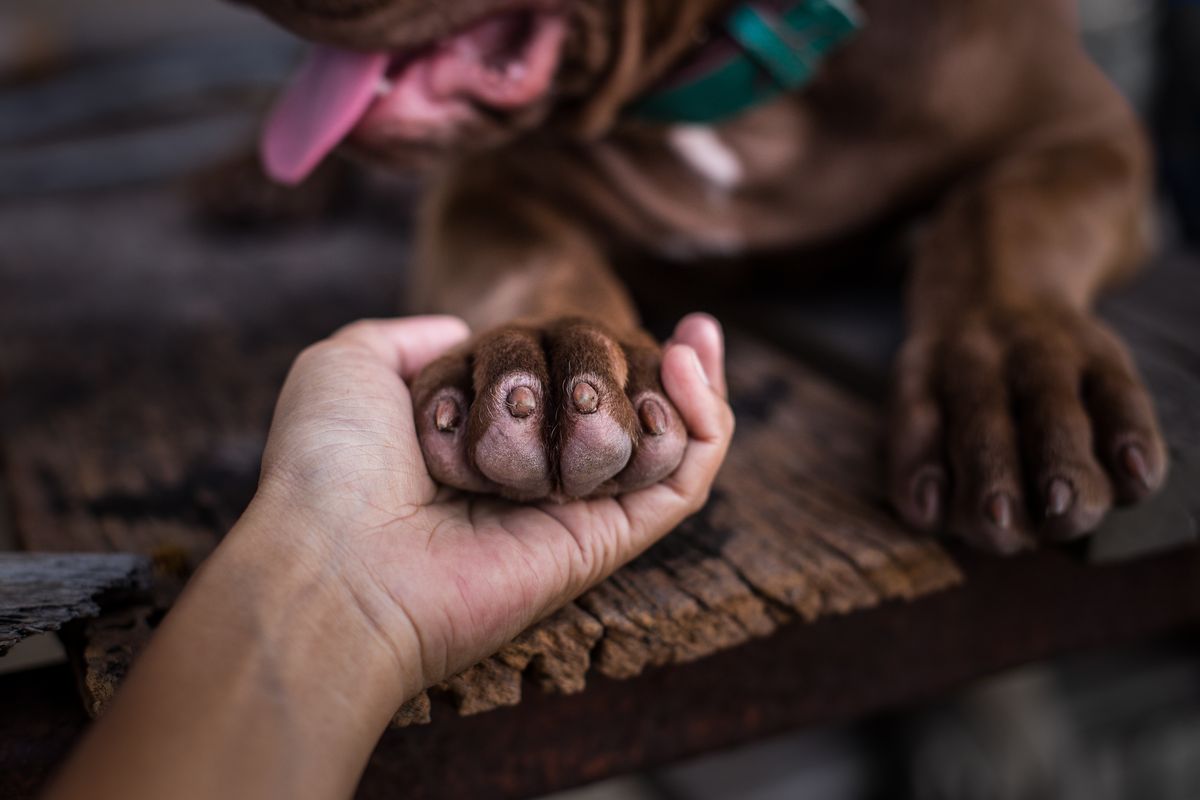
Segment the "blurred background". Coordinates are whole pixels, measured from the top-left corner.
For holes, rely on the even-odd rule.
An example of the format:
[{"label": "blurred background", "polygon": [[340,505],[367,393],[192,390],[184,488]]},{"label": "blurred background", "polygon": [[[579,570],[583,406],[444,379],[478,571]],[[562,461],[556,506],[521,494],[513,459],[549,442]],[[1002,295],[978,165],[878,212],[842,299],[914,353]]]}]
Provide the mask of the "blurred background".
[{"label": "blurred background", "polygon": [[[322,170],[304,190],[285,194],[258,181],[248,155],[266,105],[296,60],[299,44],[249,12],[215,0],[40,0],[0,4],[0,355],[19,362],[21,354],[6,345],[6,330],[54,329],[70,313],[94,330],[118,328],[131,308],[156,315],[164,328],[251,318],[266,347],[279,325],[323,334],[342,321],[320,306],[295,300],[341,285],[329,279],[330,269],[370,285],[381,313],[394,306],[389,275],[400,266],[380,262],[378,244],[403,254],[414,186],[340,167]],[[1004,674],[949,698],[842,727],[808,732],[559,795],[578,800],[832,798],[1079,798],[1083,800],[1193,800],[1200,797],[1200,641],[1178,640],[1122,652],[1071,658]],[[1161,220],[1167,248],[1200,247],[1200,3],[1180,0],[1081,0],[1080,9],[1086,45],[1151,126],[1159,158]],[[222,476],[254,468],[255,443],[229,442],[202,478],[204,491],[225,492]],[[63,658],[53,641],[42,636],[0,661],[7,673]],[[285,259],[291,280],[283,287],[243,267],[255,258]],[[101,249],[105,258],[128,266],[118,277],[76,281]],[[172,243],[185,236],[220,242],[177,254]],[[182,559],[199,559],[205,545],[180,536]],[[9,550],[19,543],[0,512],[0,545]],[[280,230],[292,231],[267,254],[267,237]],[[194,291],[166,293],[167,281],[186,282]],[[343,220],[337,228],[314,233],[330,217]],[[107,202],[115,191],[123,192],[119,207]],[[177,200],[162,202],[164,184]]]}]

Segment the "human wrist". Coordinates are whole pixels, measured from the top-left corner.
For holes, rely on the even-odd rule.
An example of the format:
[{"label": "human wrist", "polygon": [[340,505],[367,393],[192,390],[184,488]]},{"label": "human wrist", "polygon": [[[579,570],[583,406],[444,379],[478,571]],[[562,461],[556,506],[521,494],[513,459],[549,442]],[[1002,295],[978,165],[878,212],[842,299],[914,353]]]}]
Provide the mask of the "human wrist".
[{"label": "human wrist", "polygon": [[[349,797],[391,715],[413,687],[412,674],[387,646],[380,643],[338,577],[336,565],[321,557],[310,534],[261,505],[254,505],[198,571],[157,631],[102,720],[78,752],[51,796],[175,797],[183,799],[224,796]],[[114,762],[130,768],[113,770]]]},{"label": "human wrist", "polygon": [[259,494],[195,579],[206,582],[206,572],[214,578],[209,595],[225,590],[238,598],[242,608],[229,610],[246,616],[255,637],[278,652],[275,663],[296,673],[283,677],[299,691],[324,695],[354,695],[353,708],[365,709],[364,723],[387,721],[401,702],[423,689],[417,636],[406,616],[370,580],[345,547],[338,547],[338,537],[357,533],[337,529],[337,520],[282,505],[277,499]]}]

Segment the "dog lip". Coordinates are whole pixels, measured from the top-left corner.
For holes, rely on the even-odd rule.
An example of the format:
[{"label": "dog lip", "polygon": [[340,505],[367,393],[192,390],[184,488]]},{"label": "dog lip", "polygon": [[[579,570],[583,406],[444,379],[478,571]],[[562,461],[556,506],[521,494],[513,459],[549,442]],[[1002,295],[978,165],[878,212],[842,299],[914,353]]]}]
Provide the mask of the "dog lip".
[{"label": "dog lip", "polygon": [[[545,67],[557,67],[558,51],[563,37],[564,21],[560,14],[524,10],[501,12],[485,16],[466,28],[431,45],[394,55],[385,76],[393,86],[415,62],[429,61],[430,91],[445,98],[457,95],[498,108],[522,106],[537,98],[541,91],[529,91],[524,82],[535,72],[542,72],[534,78],[548,78]],[[536,63],[553,59],[554,64]]]},{"label": "dog lip", "polygon": [[566,36],[566,17],[561,13],[526,8],[493,13],[430,45],[393,54],[374,100],[350,135],[359,141],[381,138],[419,139],[443,134],[484,109],[511,111],[522,109],[547,96],[561,57],[561,49]]},{"label": "dog lip", "polygon": [[491,112],[509,112],[526,108],[549,94],[566,39],[566,13],[537,2],[499,4],[473,23],[420,48],[352,50],[316,45],[279,98],[267,120],[260,146],[265,167],[272,178],[291,185],[303,180],[320,161],[349,137],[368,150],[393,143],[442,145],[451,141],[473,121],[484,119]]}]

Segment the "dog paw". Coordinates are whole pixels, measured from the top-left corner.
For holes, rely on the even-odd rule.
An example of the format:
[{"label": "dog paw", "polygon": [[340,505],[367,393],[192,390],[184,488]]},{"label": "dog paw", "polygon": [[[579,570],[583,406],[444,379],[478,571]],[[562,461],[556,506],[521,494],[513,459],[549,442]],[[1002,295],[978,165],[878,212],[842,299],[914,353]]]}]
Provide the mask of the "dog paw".
[{"label": "dog paw", "polygon": [[488,331],[427,367],[412,385],[418,434],[430,475],[445,485],[468,491],[497,494],[516,500],[581,498],[614,494],[648,486],[670,475],[681,462],[687,441],[686,429],[659,383],[660,348],[643,333],[621,338],[594,321],[566,317],[541,324],[519,322]]},{"label": "dog paw", "polygon": [[1067,540],[1093,531],[1114,503],[1136,502],[1162,487],[1167,471],[1167,454],[1150,400],[1122,343],[1099,321],[1074,311],[1058,310],[969,313],[935,331],[915,333],[904,345],[897,363],[890,447],[889,483],[893,502],[904,520],[925,531],[946,530],[990,551],[1009,553],[1033,547],[1040,540]]}]

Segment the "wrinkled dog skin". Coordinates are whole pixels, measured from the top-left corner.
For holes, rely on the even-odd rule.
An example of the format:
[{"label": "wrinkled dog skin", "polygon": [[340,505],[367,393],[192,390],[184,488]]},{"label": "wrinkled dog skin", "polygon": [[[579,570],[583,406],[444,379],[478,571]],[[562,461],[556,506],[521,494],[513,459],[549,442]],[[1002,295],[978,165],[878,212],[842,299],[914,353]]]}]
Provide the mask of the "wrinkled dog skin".
[{"label": "wrinkled dog skin", "polygon": [[646,125],[621,112],[690,53],[729,3],[704,0],[255,0],[254,5],[294,32],[327,45],[290,89],[264,141],[265,160],[277,178],[297,182],[334,147],[388,168],[436,164],[438,179],[423,205],[415,293],[419,310],[461,314],[478,333],[467,345],[430,366],[414,385],[420,437],[432,473],[447,485],[524,500],[602,495],[651,484],[672,472],[682,456],[687,434],[658,382],[659,346],[642,330],[626,293],[609,268],[614,258],[640,254],[682,261],[787,249],[852,235],[905,208],[925,207],[912,241],[907,340],[897,361],[888,471],[893,503],[905,521],[925,531],[949,531],[985,549],[1005,553],[1090,532],[1114,504],[1139,500],[1162,485],[1168,465],[1152,407],[1124,347],[1089,311],[1097,291],[1132,272],[1142,258],[1150,165],[1143,134],[1127,106],[1080,50],[1070,2],[863,0],[867,27],[827,61],[811,85],[714,127]]}]

